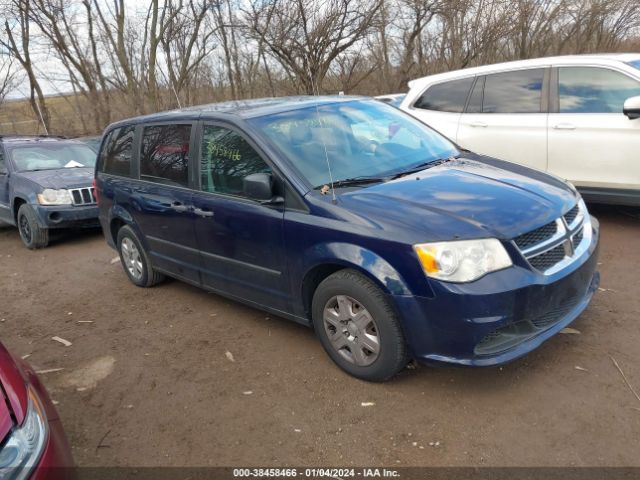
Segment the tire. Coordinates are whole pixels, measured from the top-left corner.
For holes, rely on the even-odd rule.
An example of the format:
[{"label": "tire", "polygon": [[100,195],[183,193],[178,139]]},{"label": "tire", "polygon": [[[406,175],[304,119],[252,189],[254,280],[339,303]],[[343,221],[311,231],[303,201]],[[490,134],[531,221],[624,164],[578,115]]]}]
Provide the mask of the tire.
[{"label": "tire", "polygon": [[134,231],[128,226],[124,226],[119,229],[117,236],[117,246],[122,266],[129,279],[134,285],[147,288],[155,285],[164,280],[164,275],[154,270],[151,263],[148,255]]},{"label": "tire", "polygon": [[32,207],[25,203],[20,206],[17,215],[17,225],[21,239],[25,246],[30,249],[38,249],[46,247],[49,242],[49,230],[40,226],[38,223],[36,215]]},{"label": "tire", "polygon": [[347,269],[336,272],[321,282],[314,293],[312,305],[312,319],[315,330],[324,348],[332,360],[342,369],[353,376],[367,381],[380,382],[390,379],[406,366],[408,359],[407,347],[398,317],[390,301],[380,289],[366,277],[354,270]]}]

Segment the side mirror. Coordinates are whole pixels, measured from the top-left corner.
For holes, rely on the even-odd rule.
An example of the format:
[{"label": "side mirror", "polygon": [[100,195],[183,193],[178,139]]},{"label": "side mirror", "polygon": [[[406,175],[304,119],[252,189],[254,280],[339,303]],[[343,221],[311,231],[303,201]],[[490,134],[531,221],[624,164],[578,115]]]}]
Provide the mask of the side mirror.
[{"label": "side mirror", "polygon": [[254,173],[243,178],[243,191],[246,196],[252,199],[265,203],[269,203],[274,197],[273,186],[273,178],[271,174],[267,173]]},{"label": "side mirror", "polygon": [[640,118],[640,96],[634,96],[636,97],[631,97],[627,99],[624,103],[623,109],[623,113],[631,120]]}]

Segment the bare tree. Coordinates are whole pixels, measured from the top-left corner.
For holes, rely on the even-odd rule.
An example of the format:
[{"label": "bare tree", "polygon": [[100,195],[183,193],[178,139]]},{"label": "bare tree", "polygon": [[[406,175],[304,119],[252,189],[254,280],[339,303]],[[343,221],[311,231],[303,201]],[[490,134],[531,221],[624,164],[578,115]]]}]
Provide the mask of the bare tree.
[{"label": "bare tree", "polygon": [[31,10],[30,0],[12,0],[4,6],[4,36],[0,38],[0,44],[21,66],[28,79],[29,85],[29,101],[34,113],[42,122],[46,131],[50,131],[50,116],[43,91],[36,73],[31,54],[31,44],[32,36],[30,20]]},{"label": "bare tree", "polygon": [[250,37],[264,43],[271,54],[278,60],[293,82],[305,93],[311,94],[320,89],[325,76],[334,60],[342,53],[364,39],[377,20],[382,0],[297,0],[290,2],[283,0],[273,0],[267,3],[257,0],[252,3],[250,10],[245,12],[245,20]]}]

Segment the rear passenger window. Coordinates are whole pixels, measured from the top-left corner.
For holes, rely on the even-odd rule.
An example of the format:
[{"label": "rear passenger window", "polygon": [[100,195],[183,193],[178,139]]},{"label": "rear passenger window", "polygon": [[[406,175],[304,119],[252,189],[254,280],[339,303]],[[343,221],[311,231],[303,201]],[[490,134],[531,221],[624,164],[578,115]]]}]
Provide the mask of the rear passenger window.
[{"label": "rear passenger window", "polygon": [[468,94],[474,79],[471,78],[464,79],[441,83],[431,86],[418,100],[414,105],[417,108],[438,111],[459,113],[463,111]]},{"label": "rear passenger window", "polygon": [[135,128],[132,126],[118,127],[110,132],[103,148],[101,162],[102,163],[100,171],[109,174],[131,177],[131,163],[133,148],[133,141]]},{"label": "rear passenger window", "polygon": [[483,104],[483,113],[541,113],[541,94],[544,76],[544,69],[532,69],[486,75]]},{"label": "rear passenger window", "polygon": [[202,190],[206,192],[213,192],[238,196],[245,196],[243,189],[243,178],[254,173],[271,172],[270,168],[259,155],[243,137],[234,131],[221,127],[204,125],[201,165],[201,180]]},{"label": "rear passenger window", "polygon": [[621,73],[603,68],[583,67],[568,67],[559,69],[559,113],[622,113],[624,101],[628,98],[640,95],[640,83]]},{"label": "rear passenger window", "polygon": [[162,125],[144,127],[141,149],[140,164],[140,178],[144,180],[176,186],[188,186],[189,180],[188,172],[189,148],[191,129],[191,125]]}]

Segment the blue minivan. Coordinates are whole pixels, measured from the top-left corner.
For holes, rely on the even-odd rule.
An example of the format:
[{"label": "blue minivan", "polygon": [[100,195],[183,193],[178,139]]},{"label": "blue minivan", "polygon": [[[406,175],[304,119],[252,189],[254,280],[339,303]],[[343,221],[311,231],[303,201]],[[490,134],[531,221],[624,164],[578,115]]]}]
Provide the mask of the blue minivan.
[{"label": "blue minivan", "polygon": [[372,99],[340,96],[283,98],[214,104],[130,119],[107,127],[95,171],[100,221],[108,243],[118,250],[126,274],[135,285],[149,288],[166,275],[313,327],[327,353],[337,365],[355,377],[378,382],[394,376],[411,358],[421,362],[482,366],[501,364],[526,354],[569,324],[587,307],[597,286],[598,223],[571,184],[544,173],[463,150],[417,120],[392,107]]}]

